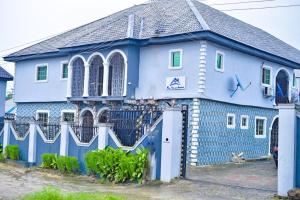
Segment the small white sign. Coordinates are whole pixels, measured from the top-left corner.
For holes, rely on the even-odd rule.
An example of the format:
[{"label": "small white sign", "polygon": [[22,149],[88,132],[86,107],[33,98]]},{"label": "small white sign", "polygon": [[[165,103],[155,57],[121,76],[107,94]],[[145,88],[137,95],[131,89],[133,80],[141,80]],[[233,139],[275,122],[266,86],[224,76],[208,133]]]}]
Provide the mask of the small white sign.
[{"label": "small white sign", "polygon": [[183,76],[179,76],[181,77],[167,77],[166,80],[166,88],[169,90],[180,90],[185,89],[185,77]]}]

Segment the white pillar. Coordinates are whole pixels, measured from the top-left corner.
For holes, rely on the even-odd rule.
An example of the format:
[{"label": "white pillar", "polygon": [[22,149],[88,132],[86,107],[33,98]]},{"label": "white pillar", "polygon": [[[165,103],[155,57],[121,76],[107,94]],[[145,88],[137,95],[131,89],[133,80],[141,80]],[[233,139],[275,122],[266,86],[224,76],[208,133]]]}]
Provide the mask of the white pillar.
[{"label": "white pillar", "polygon": [[182,137],[182,114],[180,109],[176,108],[170,108],[165,110],[163,114],[163,118],[162,139],[161,172],[161,181],[166,182],[170,182],[172,179],[180,176],[181,155]]},{"label": "white pillar", "polygon": [[85,64],[84,80],[84,88],[83,97],[88,97],[89,95],[89,79],[90,71],[89,73],[90,67],[90,65],[89,64]]},{"label": "white pillar", "polygon": [[100,125],[99,123],[98,138],[98,148],[99,150],[103,150],[107,147],[108,143],[109,132],[108,134],[109,128],[112,126],[108,124],[101,123]]},{"label": "white pillar", "polygon": [[68,73],[67,88],[67,98],[73,97],[72,96],[72,81],[73,67],[70,65],[68,65]]},{"label": "white pillar", "polygon": [[108,90],[109,74],[109,64],[108,62],[104,62],[103,64],[104,68],[103,73],[103,92],[102,96],[108,96]]},{"label": "white pillar", "polygon": [[12,122],[11,120],[4,120],[4,125],[3,140],[3,152],[4,152],[7,145],[9,145],[10,141],[10,135],[11,131],[10,129]]},{"label": "white pillar", "polygon": [[29,138],[28,153],[28,163],[30,164],[34,164],[36,161],[36,136],[37,138],[36,123],[34,122],[30,122],[29,134]]},{"label": "white pillar", "polygon": [[69,126],[68,122],[61,122],[61,132],[60,149],[60,156],[68,156],[68,152],[69,136]]},{"label": "white pillar", "polygon": [[295,152],[296,130],[296,112],[295,105],[287,104],[285,105],[283,104],[278,106],[279,108],[279,143],[278,147],[279,149],[278,154],[279,152],[278,163],[278,195],[283,196],[287,196],[287,192],[295,187],[295,176],[296,178],[295,169]]}]

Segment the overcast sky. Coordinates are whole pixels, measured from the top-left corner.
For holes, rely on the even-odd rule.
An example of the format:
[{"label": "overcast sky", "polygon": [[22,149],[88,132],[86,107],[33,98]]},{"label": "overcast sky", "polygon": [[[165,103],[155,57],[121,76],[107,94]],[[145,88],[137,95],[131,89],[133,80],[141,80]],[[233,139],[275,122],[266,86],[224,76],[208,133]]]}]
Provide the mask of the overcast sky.
[{"label": "overcast sky", "polygon": [[[10,52],[17,50],[11,48],[33,42],[84,24],[103,17],[136,4],[147,2],[144,0],[0,0],[0,65],[13,74],[13,65],[1,61],[1,57]],[[226,11],[226,13],[246,22],[265,30],[284,41],[299,49],[300,49],[300,7],[253,10],[233,11]],[[213,5],[213,7],[221,10],[237,8],[245,8],[264,7],[300,4],[300,0],[264,0],[264,2],[254,3],[248,3],[224,5]],[[208,5],[215,4],[254,1],[252,0],[201,0]],[[11,49],[8,51],[4,50]]]}]

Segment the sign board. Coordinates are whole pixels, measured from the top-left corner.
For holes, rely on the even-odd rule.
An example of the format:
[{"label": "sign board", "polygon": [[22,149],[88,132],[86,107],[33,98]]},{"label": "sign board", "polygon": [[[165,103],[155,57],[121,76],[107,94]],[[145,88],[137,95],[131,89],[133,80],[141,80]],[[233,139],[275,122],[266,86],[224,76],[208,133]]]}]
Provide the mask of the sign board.
[{"label": "sign board", "polygon": [[177,77],[167,77],[166,80],[166,89],[169,90],[181,90],[185,89],[185,77],[183,76],[179,76]]}]

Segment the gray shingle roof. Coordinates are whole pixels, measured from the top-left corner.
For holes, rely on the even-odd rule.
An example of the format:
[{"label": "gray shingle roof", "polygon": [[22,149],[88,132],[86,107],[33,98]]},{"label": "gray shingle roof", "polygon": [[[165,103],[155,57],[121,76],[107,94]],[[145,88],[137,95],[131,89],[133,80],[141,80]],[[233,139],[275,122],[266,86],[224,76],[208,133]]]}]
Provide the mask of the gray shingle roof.
[{"label": "gray shingle roof", "polygon": [[5,70],[0,66],[0,80],[4,79],[5,80],[9,80],[7,81],[13,80],[13,76],[11,75]]},{"label": "gray shingle roof", "polygon": [[[127,34],[128,26],[128,21],[129,15],[134,15],[133,38],[138,39],[146,39],[154,37],[160,37],[201,31],[205,31],[197,19],[197,13],[193,12],[186,0],[153,0],[152,3],[137,5],[106,17],[67,32],[39,43],[30,47],[24,49],[10,55],[7,57],[46,53],[51,52],[57,52],[59,48],[72,47],[124,39],[128,38]],[[226,37],[272,54],[300,64],[300,51],[260,29],[232,17],[195,0],[190,0],[198,11],[208,26],[210,31],[220,34]]]}]

